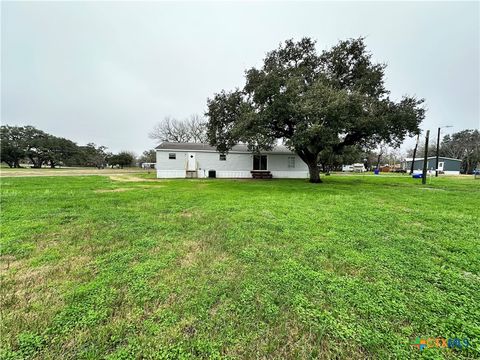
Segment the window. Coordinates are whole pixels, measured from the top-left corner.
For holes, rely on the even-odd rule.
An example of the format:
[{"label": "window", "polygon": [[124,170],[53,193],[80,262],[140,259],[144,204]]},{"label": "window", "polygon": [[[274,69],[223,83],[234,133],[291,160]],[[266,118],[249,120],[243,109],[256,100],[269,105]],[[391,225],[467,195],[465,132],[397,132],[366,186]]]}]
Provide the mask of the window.
[{"label": "window", "polygon": [[288,158],[288,168],[295,168],[295,157],[291,156],[289,157]]},{"label": "window", "polygon": [[169,153],[169,159],[176,159],[176,153]]},{"label": "window", "polygon": [[222,161],[226,161],[226,154],[220,154],[219,156],[219,160]]},{"label": "window", "polygon": [[267,155],[254,155],[253,158],[253,170],[267,170]]}]

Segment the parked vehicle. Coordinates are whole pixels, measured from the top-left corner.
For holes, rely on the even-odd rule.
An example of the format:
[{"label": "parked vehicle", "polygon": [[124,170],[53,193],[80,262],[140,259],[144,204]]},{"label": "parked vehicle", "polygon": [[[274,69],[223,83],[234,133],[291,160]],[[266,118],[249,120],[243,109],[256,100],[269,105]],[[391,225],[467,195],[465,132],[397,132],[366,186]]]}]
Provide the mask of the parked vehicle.
[{"label": "parked vehicle", "polygon": [[365,164],[360,163],[356,163],[352,165],[353,169],[353,172],[365,172],[366,170],[365,166],[363,165]]}]

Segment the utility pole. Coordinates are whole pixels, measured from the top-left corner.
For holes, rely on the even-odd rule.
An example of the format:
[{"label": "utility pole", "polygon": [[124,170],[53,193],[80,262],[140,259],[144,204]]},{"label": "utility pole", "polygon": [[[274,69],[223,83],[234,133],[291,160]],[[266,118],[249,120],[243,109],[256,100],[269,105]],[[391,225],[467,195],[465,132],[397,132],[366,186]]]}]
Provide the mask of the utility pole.
[{"label": "utility pole", "polygon": [[436,156],[436,162],[435,173],[435,177],[438,177],[439,158],[439,151],[440,137],[440,133],[441,127],[438,127],[437,139]]},{"label": "utility pole", "polygon": [[449,126],[438,127],[437,141],[436,154],[436,164],[435,177],[438,177],[439,158],[439,150],[440,138],[440,134],[441,128],[448,128],[453,127],[448,125]]},{"label": "utility pole", "polygon": [[422,184],[426,184],[427,167],[428,155],[428,150],[429,136],[430,130],[427,130],[426,135],[425,143],[424,158],[422,176]]},{"label": "utility pole", "polygon": [[417,137],[416,144],[414,149],[412,161],[411,166],[411,170],[410,175],[413,175],[415,159],[418,146],[419,142],[419,138],[420,134],[418,134]]}]

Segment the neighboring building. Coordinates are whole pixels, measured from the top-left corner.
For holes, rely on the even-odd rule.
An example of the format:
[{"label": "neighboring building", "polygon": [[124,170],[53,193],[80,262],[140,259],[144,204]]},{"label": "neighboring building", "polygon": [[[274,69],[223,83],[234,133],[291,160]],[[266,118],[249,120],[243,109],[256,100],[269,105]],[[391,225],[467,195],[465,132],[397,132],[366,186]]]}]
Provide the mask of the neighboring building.
[{"label": "neighboring building", "polygon": [[147,162],[143,162],[142,164],[141,162],[141,167],[144,169],[155,169],[155,165],[156,163]]},{"label": "neighboring building", "polygon": [[277,146],[271,151],[265,151],[260,154],[255,154],[248,150],[247,145],[236,145],[226,154],[219,153],[216,148],[207,144],[197,143],[182,143],[162,142],[156,149],[157,163],[156,161],[157,178],[205,178],[209,177],[226,178],[252,178],[251,171],[269,171],[274,178],[307,178],[309,173],[307,165],[302,161],[300,157],[283,146]]},{"label": "neighboring building", "polygon": [[366,169],[363,163],[354,163],[353,166],[353,172],[365,172],[366,170]]},{"label": "neighboring building", "polygon": [[366,170],[364,164],[360,163],[353,163],[355,164],[347,165],[342,165],[342,172],[365,172]]},{"label": "neighboring building", "polygon": [[379,166],[379,171],[382,172],[389,172],[393,171],[393,167],[392,167],[388,164],[386,164],[382,166]]},{"label": "neighboring building", "polygon": [[[440,174],[454,175],[459,175],[461,166],[462,160],[439,156],[439,163],[438,170]],[[415,158],[414,167],[414,173],[421,173],[423,169],[423,165],[424,161],[423,158]],[[432,156],[427,158],[427,170],[431,171],[435,171],[436,163],[436,157]],[[412,158],[406,158],[402,163],[402,167],[405,171],[410,172],[412,160]]]}]

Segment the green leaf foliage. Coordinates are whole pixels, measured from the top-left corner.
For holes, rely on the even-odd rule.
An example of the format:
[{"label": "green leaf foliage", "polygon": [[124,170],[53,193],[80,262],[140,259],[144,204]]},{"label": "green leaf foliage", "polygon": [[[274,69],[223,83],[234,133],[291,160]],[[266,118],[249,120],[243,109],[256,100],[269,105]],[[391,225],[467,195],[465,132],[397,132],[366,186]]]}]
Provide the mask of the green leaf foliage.
[{"label": "green leaf foliage", "polygon": [[262,69],[252,68],[245,72],[246,83],[244,88],[230,92],[222,91],[207,101],[208,135],[210,143],[223,153],[240,141],[259,151],[271,149],[280,139],[309,166],[311,182],[319,182],[318,166],[319,154],[327,149],[334,154],[340,155],[349,146],[373,147],[382,142],[392,145],[399,145],[407,136],[419,133],[419,125],[424,117],[423,100],[405,96],[398,102],[391,100],[383,82],[385,65],[374,63],[371,55],[367,50],[363,38],[342,41],[332,48],[318,54],[313,40],[305,38],[299,41],[288,40],[277,49],[267,53]]}]

